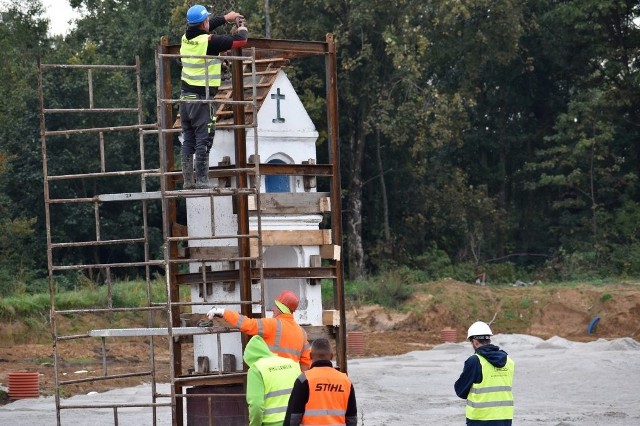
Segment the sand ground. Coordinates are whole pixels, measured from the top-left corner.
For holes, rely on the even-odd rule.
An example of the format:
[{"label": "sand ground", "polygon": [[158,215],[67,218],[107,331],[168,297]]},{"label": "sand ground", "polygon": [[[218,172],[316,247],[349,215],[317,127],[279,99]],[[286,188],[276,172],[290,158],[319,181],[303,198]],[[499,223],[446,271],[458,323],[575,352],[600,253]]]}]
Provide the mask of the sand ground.
[{"label": "sand ground", "polygon": [[[574,342],[558,337],[545,340],[532,336],[516,334],[502,334],[494,337],[494,343],[506,350],[516,362],[514,393],[516,404],[514,425],[552,425],[559,426],[596,425],[640,425],[640,405],[638,401],[640,390],[640,343],[630,338],[606,339],[589,342]],[[359,408],[360,424],[365,426],[410,425],[464,425],[464,401],[457,398],[453,390],[453,384],[459,375],[465,360],[471,353],[470,343],[446,343],[429,350],[411,352],[403,355],[372,358],[358,358],[349,360],[349,374],[354,383]],[[0,407],[0,425],[56,425],[54,398],[43,398],[17,401]],[[66,400],[66,404],[150,401],[150,389],[147,385],[90,395],[78,395]],[[115,425],[113,411],[109,409],[64,410],[61,416],[63,425]],[[118,410],[118,425],[152,425],[153,419],[149,408],[128,408]],[[171,425],[171,416],[168,407],[158,408],[156,425]],[[158,391],[167,393],[168,385],[160,385]]]},{"label": "sand ground", "polygon": [[[586,343],[572,342],[556,337],[547,340],[525,335],[497,335],[493,341],[507,351],[516,362],[516,373],[514,381],[515,414],[514,425],[640,425],[640,406],[637,402],[640,389],[640,343],[627,337],[608,341],[602,340]],[[399,356],[351,361],[349,368],[350,375],[353,379],[359,404],[359,411],[365,425],[464,425],[464,402],[455,395],[453,385],[462,370],[464,361],[471,353],[470,343],[447,344],[440,345],[429,351],[418,351]]]}]

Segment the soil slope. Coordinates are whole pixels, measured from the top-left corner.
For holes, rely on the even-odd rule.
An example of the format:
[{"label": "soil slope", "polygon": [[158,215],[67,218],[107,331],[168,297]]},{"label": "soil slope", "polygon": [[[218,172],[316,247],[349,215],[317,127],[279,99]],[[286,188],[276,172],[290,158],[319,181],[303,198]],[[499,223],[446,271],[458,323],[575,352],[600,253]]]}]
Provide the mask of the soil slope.
[{"label": "soil slope", "polygon": [[[555,286],[536,285],[528,287],[504,287],[481,286],[450,280],[420,285],[410,300],[406,302],[403,312],[390,311],[378,306],[351,307],[347,312],[348,330],[365,330],[365,350],[367,356],[399,354],[441,343],[443,328],[456,328],[458,341],[465,341],[467,327],[476,320],[491,322],[493,333],[513,333],[533,335],[545,339],[556,336],[576,341],[591,341],[599,338],[638,337],[640,333],[640,285],[636,283],[597,285]],[[596,317],[600,318],[595,329],[590,335],[587,330],[590,323]]]}]

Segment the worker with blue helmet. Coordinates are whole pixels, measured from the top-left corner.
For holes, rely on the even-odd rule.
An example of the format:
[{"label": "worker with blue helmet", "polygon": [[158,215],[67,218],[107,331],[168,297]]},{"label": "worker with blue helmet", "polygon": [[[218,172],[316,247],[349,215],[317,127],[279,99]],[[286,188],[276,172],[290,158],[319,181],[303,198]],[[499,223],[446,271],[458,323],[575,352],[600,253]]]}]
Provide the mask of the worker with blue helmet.
[{"label": "worker with blue helmet", "polygon": [[187,25],[199,24],[209,17],[210,15],[205,6],[199,5],[194,5],[188,9],[187,14]]},{"label": "worker with blue helmet", "polygon": [[[248,32],[242,15],[234,11],[229,12],[223,16],[212,17],[204,5],[194,5],[187,10],[186,18],[187,28],[181,40],[180,54],[182,66],[180,116],[182,131],[182,144],[181,153],[182,159],[183,189],[201,189],[208,188],[209,153],[213,143],[216,121],[214,104],[197,101],[213,99],[222,81],[222,60],[209,58],[229,50],[242,47],[247,44]],[[237,22],[237,29],[234,34],[211,34],[211,30],[232,22]]]}]

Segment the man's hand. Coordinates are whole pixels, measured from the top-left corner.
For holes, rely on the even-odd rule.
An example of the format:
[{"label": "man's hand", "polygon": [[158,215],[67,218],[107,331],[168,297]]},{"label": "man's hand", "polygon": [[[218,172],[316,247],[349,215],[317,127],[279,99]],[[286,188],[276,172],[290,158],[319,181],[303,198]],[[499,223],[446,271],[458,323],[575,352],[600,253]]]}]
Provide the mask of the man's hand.
[{"label": "man's hand", "polygon": [[231,11],[224,15],[224,17],[226,22],[232,22],[236,20],[236,18],[244,18],[243,15],[240,14],[234,11]]},{"label": "man's hand", "polygon": [[224,308],[213,307],[207,314],[207,317],[211,320],[215,317],[223,317],[225,310]]}]

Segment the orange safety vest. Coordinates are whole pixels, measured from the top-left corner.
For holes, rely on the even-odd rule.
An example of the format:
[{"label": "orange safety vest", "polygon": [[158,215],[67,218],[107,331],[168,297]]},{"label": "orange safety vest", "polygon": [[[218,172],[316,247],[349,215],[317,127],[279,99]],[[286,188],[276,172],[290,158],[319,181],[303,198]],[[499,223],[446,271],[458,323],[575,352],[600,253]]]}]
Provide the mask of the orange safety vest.
[{"label": "orange safety vest", "polygon": [[301,423],[304,425],[346,425],[346,414],[351,388],[351,383],[347,375],[339,371],[332,367],[316,367],[304,372],[309,386],[309,397]]},{"label": "orange safety vest", "polygon": [[276,318],[269,318],[255,319],[247,317],[229,309],[225,309],[224,318],[231,325],[238,328],[243,332],[249,335],[260,335],[265,341],[272,352],[279,356],[299,362],[302,367],[309,368],[311,364],[310,353],[310,346],[305,330],[294,321],[293,314],[281,314]]}]

